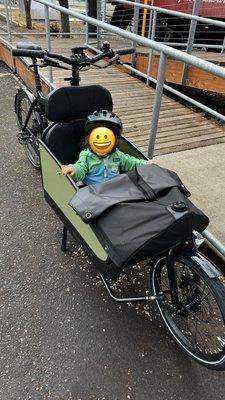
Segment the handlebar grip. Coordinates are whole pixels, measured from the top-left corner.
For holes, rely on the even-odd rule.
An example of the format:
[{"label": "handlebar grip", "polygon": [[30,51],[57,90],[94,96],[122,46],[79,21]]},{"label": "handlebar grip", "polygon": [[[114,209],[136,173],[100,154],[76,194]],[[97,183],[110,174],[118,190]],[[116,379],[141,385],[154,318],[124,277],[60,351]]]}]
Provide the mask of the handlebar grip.
[{"label": "handlebar grip", "polygon": [[44,58],[45,52],[45,51],[40,50],[36,50],[18,49],[13,49],[12,51],[12,55],[15,56],[20,56],[34,58]]},{"label": "handlebar grip", "polygon": [[123,49],[114,50],[114,53],[120,55],[132,54],[136,51],[135,50],[134,48],[128,48],[126,49],[127,48]]}]

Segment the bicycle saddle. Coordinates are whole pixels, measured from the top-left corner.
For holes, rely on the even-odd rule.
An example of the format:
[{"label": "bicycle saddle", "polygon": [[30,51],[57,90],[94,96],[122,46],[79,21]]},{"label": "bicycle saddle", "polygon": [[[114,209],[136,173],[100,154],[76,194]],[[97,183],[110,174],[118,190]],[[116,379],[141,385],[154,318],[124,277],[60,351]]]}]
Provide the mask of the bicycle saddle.
[{"label": "bicycle saddle", "polygon": [[18,42],[16,46],[16,48],[20,49],[31,50],[42,50],[41,46],[40,46],[37,44],[35,44],[31,42]]}]

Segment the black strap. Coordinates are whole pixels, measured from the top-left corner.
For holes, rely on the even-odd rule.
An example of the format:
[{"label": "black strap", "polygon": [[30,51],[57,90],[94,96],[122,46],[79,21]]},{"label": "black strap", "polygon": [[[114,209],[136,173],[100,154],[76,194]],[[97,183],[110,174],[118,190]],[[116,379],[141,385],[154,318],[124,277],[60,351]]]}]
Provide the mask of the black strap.
[{"label": "black strap", "polygon": [[135,169],[131,171],[126,172],[126,173],[129,178],[135,185],[144,195],[147,200],[152,201],[156,199],[156,196],[153,190],[144,180],[139,174],[136,167],[135,168]]}]

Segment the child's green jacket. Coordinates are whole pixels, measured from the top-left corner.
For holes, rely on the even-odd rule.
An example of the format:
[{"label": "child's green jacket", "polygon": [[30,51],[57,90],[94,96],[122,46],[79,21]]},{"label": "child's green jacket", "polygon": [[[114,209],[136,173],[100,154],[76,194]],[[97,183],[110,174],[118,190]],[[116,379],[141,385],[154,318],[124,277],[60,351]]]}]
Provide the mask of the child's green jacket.
[{"label": "child's green jacket", "polygon": [[81,151],[79,159],[76,163],[72,165],[75,169],[75,173],[72,177],[77,181],[82,181],[86,184],[93,184],[106,181],[116,176],[121,172],[128,171],[140,166],[144,165],[148,162],[143,159],[138,159],[122,152],[118,149],[111,153],[107,156],[103,157],[98,156],[89,149]]}]

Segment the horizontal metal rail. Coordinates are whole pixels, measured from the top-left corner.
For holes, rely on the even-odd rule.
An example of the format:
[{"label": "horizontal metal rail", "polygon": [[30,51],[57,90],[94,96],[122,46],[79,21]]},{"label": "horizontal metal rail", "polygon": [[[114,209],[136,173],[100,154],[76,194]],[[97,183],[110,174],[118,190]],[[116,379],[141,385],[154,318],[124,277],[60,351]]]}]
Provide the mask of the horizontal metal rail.
[{"label": "horizontal metal rail", "polygon": [[202,234],[211,245],[216,248],[219,253],[225,258],[225,247],[223,243],[222,243],[213,235],[207,230],[204,230]]},{"label": "horizontal metal rail", "polygon": [[[46,36],[46,32],[11,32],[11,36]],[[57,33],[50,33],[50,36],[57,36],[72,35],[84,36],[85,34],[85,32],[78,32],[80,33],[74,32],[59,32]],[[8,35],[8,33],[4,32],[5,33],[0,33],[0,35]]]}]

